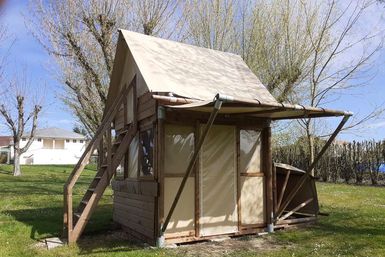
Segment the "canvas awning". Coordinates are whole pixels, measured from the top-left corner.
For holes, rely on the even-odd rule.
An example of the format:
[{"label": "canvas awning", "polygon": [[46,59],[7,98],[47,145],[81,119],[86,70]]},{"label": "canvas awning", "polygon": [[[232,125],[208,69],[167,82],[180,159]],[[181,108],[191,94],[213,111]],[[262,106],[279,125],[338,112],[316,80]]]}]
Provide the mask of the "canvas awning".
[{"label": "canvas awning", "polygon": [[153,97],[166,105],[168,108],[179,109],[202,112],[211,112],[217,98],[220,97],[223,99],[223,103],[219,113],[226,114],[231,114],[235,115],[240,114],[256,117],[267,118],[274,120],[308,118],[327,117],[348,116],[352,116],[351,112],[326,109],[325,108],[311,107],[296,104],[269,102],[263,102],[255,100],[236,98],[229,96],[221,96],[217,95],[212,101],[203,101],[192,99],[155,95]]}]

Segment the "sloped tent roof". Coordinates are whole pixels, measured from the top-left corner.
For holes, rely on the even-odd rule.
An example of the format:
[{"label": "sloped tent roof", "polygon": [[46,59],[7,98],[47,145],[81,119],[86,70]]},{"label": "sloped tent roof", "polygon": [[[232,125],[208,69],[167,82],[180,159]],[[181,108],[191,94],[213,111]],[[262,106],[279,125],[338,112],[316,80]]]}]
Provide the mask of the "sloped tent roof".
[{"label": "sloped tent roof", "polygon": [[[85,136],[71,131],[59,128],[53,127],[50,128],[36,129],[35,134],[35,138],[47,138],[66,139],[76,139],[85,140],[86,138]],[[29,132],[23,133],[23,137],[29,137]]]},{"label": "sloped tent roof", "polygon": [[197,111],[208,112],[212,110],[213,98],[218,94],[225,95],[232,99],[231,104],[225,103],[221,109],[221,113],[248,113],[260,117],[266,117],[274,119],[303,117],[336,116],[346,115],[350,113],[319,108],[312,108],[299,105],[284,104],[278,103],[266,88],[249,68],[239,55],[203,48],[128,31],[122,29],[120,32],[107,103],[108,107],[117,94],[115,87],[119,86],[119,77],[125,72],[121,70],[124,65],[124,55],[131,54],[137,68],[147,87],[144,92],[166,93],[183,98],[191,99],[194,103],[168,107],[173,108],[182,108]]}]

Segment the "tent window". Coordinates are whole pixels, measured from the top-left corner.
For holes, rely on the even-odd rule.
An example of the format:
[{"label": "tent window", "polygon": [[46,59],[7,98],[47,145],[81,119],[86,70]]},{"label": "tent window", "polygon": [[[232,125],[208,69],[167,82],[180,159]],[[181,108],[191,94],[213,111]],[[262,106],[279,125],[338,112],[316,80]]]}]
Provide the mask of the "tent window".
[{"label": "tent window", "polygon": [[153,129],[148,129],[148,130],[141,132],[140,133],[140,149],[139,147],[140,153],[140,176],[152,176],[154,171],[153,166],[153,152],[154,146],[153,141],[154,137],[153,133]]},{"label": "tent window", "polygon": [[125,167],[126,169],[125,164],[126,157],[123,157],[123,158],[120,164],[116,170],[116,174],[115,179],[118,180],[122,180],[124,179]]},{"label": "tent window", "polygon": [[165,127],[165,153],[164,170],[166,174],[179,174],[183,175],[186,171],[189,162],[192,157],[194,149],[194,132],[195,128],[192,126],[186,126],[167,124]]},{"label": "tent window", "polygon": [[137,134],[133,139],[129,147],[128,153],[127,164],[127,171],[125,177],[132,178],[137,178],[138,176],[138,164],[139,138]]},{"label": "tent window", "polygon": [[261,167],[261,132],[256,130],[246,130],[240,129],[240,161],[239,165],[240,169],[240,173],[258,173],[262,172]]}]

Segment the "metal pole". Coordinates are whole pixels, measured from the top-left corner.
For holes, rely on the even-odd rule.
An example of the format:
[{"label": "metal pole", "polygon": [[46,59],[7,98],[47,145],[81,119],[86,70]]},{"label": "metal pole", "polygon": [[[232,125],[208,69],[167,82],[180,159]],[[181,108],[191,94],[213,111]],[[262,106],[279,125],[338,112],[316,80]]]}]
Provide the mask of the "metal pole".
[{"label": "metal pole", "polygon": [[187,168],[186,172],[180,185],[175,198],[168,213],[164,223],[161,230],[162,234],[164,233],[167,228],[167,226],[175,209],[188,178],[194,166],[197,159],[199,153],[206,137],[222,105],[222,101],[219,96],[220,95],[217,95],[213,111],[212,111],[201,137],[200,138],[196,148],[194,152],[194,154]]}]

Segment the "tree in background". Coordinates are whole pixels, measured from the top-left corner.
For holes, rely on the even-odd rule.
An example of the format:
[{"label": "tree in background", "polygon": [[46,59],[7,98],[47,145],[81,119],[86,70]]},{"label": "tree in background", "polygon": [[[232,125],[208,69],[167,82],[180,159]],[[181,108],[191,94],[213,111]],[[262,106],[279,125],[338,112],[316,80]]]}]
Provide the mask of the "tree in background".
[{"label": "tree in background", "polygon": [[[27,89],[29,88],[27,80],[25,76],[19,76],[12,81],[9,81],[7,89],[2,97],[0,101],[0,115],[4,120],[6,125],[12,134],[13,140],[14,153],[13,176],[21,176],[20,160],[20,156],[28,150],[34,139],[39,115],[42,109],[41,104],[36,99],[32,99],[32,91]],[[22,147],[21,142],[22,137],[27,139],[26,144]],[[31,130],[27,133],[26,129],[29,125]]]},{"label": "tree in background", "polygon": [[86,136],[87,136],[87,131],[83,128],[79,126],[75,126],[73,129],[73,132]]},{"label": "tree in background", "polygon": [[[240,54],[248,65],[268,89],[279,101],[300,102],[315,107],[319,106],[334,100],[336,95],[348,92],[349,88],[365,86],[367,81],[359,79],[370,73],[373,59],[378,51],[382,46],[382,40],[378,40],[382,31],[360,33],[361,19],[375,3],[371,1],[354,1],[342,2],[334,0],[323,1],[279,0],[268,1],[260,0],[229,1],[221,0],[200,1],[190,0],[185,4],[187,24],[187,30],[190,42],[201,46],[219,50],[232,51]],[[307,140],[309,159],[310,163],[314,160],[315,150],[314,139],[318,130],[313,120],[305,119],[299,123]],[[382,108],[376,108],[367,115],[356,120],[347,127],[352,128],[378,116],[382,112]]]},{"label": "tree in background", "polygon": [[[1,22],[2,10],[0,9],[0,44],[4,45],[4,42],[9,35],[8,36],[7,27],[3,24],[5,23]],[[6,63],[6,56],[0,56],[0,85],[3,81],[4,75],[4,67]],[[0,96],[3,90],[0,87]],[[0,4],[0,8],[1,8],[1,2]]]},{"label": "tree in background", "polygon": [[[101,0],[47,1],[31,0],[31,12],[33,16],[30,27],[36,37],[60,66],[59,79],[66,88],[62,98],[91,136],[98,127],[103,113],[113,62],[118,27],[122,28],[189,43],[218,50],[234,52],[241,55],[248,65],[268,89],[279,101],[302,102],[314,107],[335,100],[335,93],[346,93],[350,88],[367,85],[362,80],[358,83],[358,77],[371,70],[370,64],[381,46],[376,35],[358,31],[363,17],[374,3],[369,0],[347,1],[258,0],[210,0],[206,1],[190,0],[147,0],[143,1],[125,0],[99,1]],[[308,141],[310,161],[314,159],[314,138],[319,131],[313,121],[305,119],[299,123]],[[377,116],[379,112],[374,111],[348,126],[352,127]],[[359,51],[361,55],[356,58],[350,53]]]},{"label": "tree in background", "polygon": [[[309,73],[300,87],[301,96],[300,97],[303,103],[313,107],[317,107],[337,100],[342,94],[347,93],[349,89],[366,86],[372,70],[373,58],[382,46],[382,39],[378,41],[378,35],[372,31],[361,33],[357,30],[362,26],[361,20],[367,9],[373,5],[373,1],[351,1],[341,7],[336,0],[330,0],[325,3],[304,3],[305,11],[311,10],[318,10],[312,15],[305,15],[305,22],[307,29],[307,34],[310,40],[310,46],[311,54],[308,59]],[[299,122],[307,138],[310,162],[313,162],[315,157],[315,148],[314,139],[317,133],[317,127],[313,119],[303,119]],[[376,108],[366,116],[356,120],[347,127],[351,128],[377,116],[382,112],[382,108]]]},{"label": "tree in background", "polygon": [[106,1],[94,0],[90,1],[84,0],[63,1],[55,0],[44,1],[36,0],[30,0],[30,7],[32,18],[27,21],[29,28],[37,39],[45,48],[59,66],[58,80],[64,85],[64,92],[60,97],[75,115],[90,135],[94,134],[101,121],[107,96],[110,76],[112,71],[118,29],[122,28],[153,35],[167,37],[176,31],[175,26],[179,26],[176,17],[179,0],[146,0],[142,1],[124,0],[116,0]]},{"label": "tree in background", "polygon": [[183,15],[186,23],[185,26],[185,40],[192,44],[207,48],[223,51],[235,51],[236,47],[236,29],[238,22],[235,17],[237,9],[237,0],[231,0],[226,1],[216,0],[201,1],[197,0],[189,0],[184,2],[183,9]]}]

